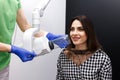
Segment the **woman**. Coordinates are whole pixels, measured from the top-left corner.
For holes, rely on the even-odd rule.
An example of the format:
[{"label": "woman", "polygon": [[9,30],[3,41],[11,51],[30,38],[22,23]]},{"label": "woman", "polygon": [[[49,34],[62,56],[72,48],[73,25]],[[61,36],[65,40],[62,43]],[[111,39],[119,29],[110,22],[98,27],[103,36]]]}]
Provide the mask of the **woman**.
[{"label": "woman", "polygon": [[71,43],[68,47],[61,52],[58,59],[57,68],[57,75],[56,80],[112,80],[112,70],[111,61],[108,55],[103,51],[102,47],[98,41],[95,34],[93,27],[93,25],[89,19],[84,15],[80,15],[82,16],[78,16],[72,19],[69,32],[69,36]]}]

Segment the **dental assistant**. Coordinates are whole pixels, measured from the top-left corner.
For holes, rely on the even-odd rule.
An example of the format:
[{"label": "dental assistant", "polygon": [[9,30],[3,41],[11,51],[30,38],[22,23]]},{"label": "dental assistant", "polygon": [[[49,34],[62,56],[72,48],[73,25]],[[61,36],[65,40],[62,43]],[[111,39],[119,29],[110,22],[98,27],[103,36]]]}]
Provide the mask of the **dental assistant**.
[{"label": "dental assistant", "polygon": [[9,80],[9,65],[11,56],[11,52],[12,53],[18,56],[22,61],[23,62],[29,61],[33,59],[36,56],[34,52],[31,52],[19,47],[12,45],[11,44],[12,37],[14,30],[16,21],[18,25],[23,32],[27,29],[31,27],[28,23],[26,19],[22,10],[20,0],[0,0],[0,80]]}]

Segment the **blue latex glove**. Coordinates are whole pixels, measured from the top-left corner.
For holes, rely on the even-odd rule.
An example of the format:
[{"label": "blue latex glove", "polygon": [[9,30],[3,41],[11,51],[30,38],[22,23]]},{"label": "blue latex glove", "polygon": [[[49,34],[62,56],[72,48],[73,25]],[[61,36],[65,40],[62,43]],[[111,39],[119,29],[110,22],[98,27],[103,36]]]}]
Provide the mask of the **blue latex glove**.
[{"label": "blue latex glove", "polygon": [[68,46],[69,44],[70,43],[67,35],[57,35],[50,33],[49,32],[46,36],[48,39],[49,40],[56,44],[57,45],[61,48],[64,48]]},{"label": "blue latex glove", "polygon": [[52,33],[49,33],[45,36],[49,39],[47,40],[53,40],[63,36],[65,35],[56,35]]},{"label": "blue latex glove", "polygon": [[33,59],[36,55],[34,52],[31,52],[25,49],[17,47],[12,45],[11,47],[11,51],[9,52],[16,54],[22,61],[23,62],[29,61]]}]

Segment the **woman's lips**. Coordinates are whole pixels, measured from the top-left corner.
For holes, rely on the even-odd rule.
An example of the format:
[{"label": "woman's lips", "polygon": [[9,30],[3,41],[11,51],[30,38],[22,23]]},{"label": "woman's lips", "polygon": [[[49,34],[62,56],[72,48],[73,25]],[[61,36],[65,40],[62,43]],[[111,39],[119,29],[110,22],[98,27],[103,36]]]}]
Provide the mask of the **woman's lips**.
[{"label": "woman's lips", "polygon": [[74,41],[77,41],[81,38],[79,37],[72,37],[73,42]]}]

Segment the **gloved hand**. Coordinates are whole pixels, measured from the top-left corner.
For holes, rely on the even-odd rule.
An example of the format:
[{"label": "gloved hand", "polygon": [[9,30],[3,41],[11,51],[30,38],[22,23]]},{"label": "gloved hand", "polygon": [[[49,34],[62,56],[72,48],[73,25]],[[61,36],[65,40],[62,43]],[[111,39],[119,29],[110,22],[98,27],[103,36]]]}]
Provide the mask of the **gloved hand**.
[{"label": "gloved hand", "polygon": [[36,55],[34,52],[31,52],[25,49],[21,48],[11,45],[11,51],[9,52],[16,54],[22,61],[23,62],[29,61],[33,59]]},{"label": "gloved hand", "polygon": [[47,36],[48,40],[53,40],[63,36],[65,35],[56,35],[52,33],[47,33],[46,38]]},{"label": "gloved hand", "polygon": [[70,42],[68,38],[68,35],[56,35],[52,33],[48,33],[46,36],[48,39],[49,40],[56,44],[57,45],[61,48],[64,48],[68,46]]}]

